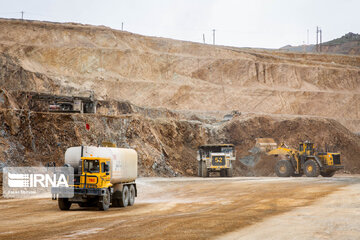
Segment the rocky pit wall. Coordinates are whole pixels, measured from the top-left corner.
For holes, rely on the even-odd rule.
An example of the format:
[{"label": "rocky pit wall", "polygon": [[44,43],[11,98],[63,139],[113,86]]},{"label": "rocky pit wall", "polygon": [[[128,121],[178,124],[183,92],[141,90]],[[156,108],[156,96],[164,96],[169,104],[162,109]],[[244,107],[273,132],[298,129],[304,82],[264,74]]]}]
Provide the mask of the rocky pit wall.
[{"label": "rocky pit wall", "polygon": [[[2,109],[0,113],[1,124],[0,137],[0,161],[2,166],[38,166],[54,160],[58,165],[63,165],[64,153],[68,147],[82,145],[99,145],[103,141],[111,141],[116,143],[118,147],[132,147],[139,153],[139,176],[193,176],[197,174],[196,150],[199,145],[209,143],[232,143],[236,145],[237,157],[235,164],[235,175],[246,176],[268,176],[274,175],[273,168],[276,160],[272,157],[263,154],[253,166],[246,166],[239,160],[252,154],[248,151],[255,145],[255,137],[273,137],[277,143],[284,142],[295,148],[300,140],[310,140],[317,143],[319,147],[324,147],[325,143],[338,149],[341,153],[346,173],[360,173],[360,137],[354,134],[337,122],[333,120],[294,118],[286,120],[280,120],[269,117],[249,116],[239,116],[227,122],[204,123],[200,121],[158,118],[159,119],[151,119],[138,114],[116,116],[94,115],[90,114],[42,113],[31,112],[24,110],[18,110]],[[90,124],[90,130],[86,130],[85,124]]]},{"label": "rocky pit wall", "polygon": [[[196,150],[199,145],[209,143],[232,143],[236,145],[237,157],[235,164],[235,175],[248,176],[273,176],[274,157],[249,153],[258,137],[273,137],[277,143],[284,142],[296,149],[300,140],[310,140],[324,148],[325,143],[341,152],[346,173],[360,173],[360,136],[351,132],[360,132],[360,56],[289,53],[272,51],[223,47],[159,38],[148,37],[102,27],[74,24],[61,24],[0,19],[0,166],[36,166],[51,161],[62,164],[66,148],[77,145],[99,145],[103,141],[113,141],[120,147],[133,147],[139,154],[139,176],[194,176],[197,172]],[[96,115],[83,114],[48,113],[36,108],[45,107],[30,102],[25,93],[31,92],[64,95],[77,95],[86,90],[94,90],[100,105]],[[221,116],[237,109],[241,115],[222,123]],[[251,162],[250,166],[242,164],[244,157]],[[90,131],[85,129],[85,123],[90,124]],[[212,116],[206,117],[210,111]]]},{"label": "rocky pit wall", "polygon": [[231,111],[235,109],[244,112],[264,114],[322,117],[335,119],[354,132],[360,132],[360,56],[353,56],[322,54],[287,53],[274,51],[234,48],[137,35],[104,27],[66,23],[62,24],[45,22],[9,20],[0,19],[0,85],[7,90],[31,91],[58,94],[76,95],[85,90],[94,90],[96,98],[104,100],[129,101],[136,105],[151,108],[161,107],[173,110],[214,111]]}]

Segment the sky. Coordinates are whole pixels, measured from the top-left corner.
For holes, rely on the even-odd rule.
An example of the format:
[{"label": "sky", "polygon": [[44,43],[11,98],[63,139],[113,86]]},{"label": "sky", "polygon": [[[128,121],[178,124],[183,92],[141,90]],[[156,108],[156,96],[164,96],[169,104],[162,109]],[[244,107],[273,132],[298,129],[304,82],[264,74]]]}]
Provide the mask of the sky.
[{"label": "sky", "polygon": [[0,0],[0,18],[21,18],[21,11],[24,11],[24,19],[41,20],[59,22],[72,22],[96,25],[102,25],[121,30],[122,22],[125,31],[151,36],[163,37],[196,42],[203,42],[204,33],[206,43],[213,44],[213,29],[215,29],[215,42],[219,45],[242,47],[271,48],[279,48],[286,45],[301,45],[308,42],[307,33],[309,29],[309,43],[313,45],[316,41],[316,26],[321,26],[324,42],[340,37],[349,32],[360,33],[360,0],[226,0],[97,0]]}]

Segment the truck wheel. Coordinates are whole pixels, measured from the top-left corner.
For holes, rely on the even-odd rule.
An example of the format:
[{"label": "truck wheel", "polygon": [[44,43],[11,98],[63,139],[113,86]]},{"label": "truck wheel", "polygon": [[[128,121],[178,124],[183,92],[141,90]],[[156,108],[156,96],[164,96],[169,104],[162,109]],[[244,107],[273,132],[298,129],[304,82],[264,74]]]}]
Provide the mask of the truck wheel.
[{"label": "truck wheel", "polygon": [[129,190],[127,186],[124,186],[121,194],[121,199],[120,197],[119,203],[120,207],[126,207],[128,205],[129,199]]},{"label": "truck wheel", "polygon": [[133,206],[135,201],[135,189],[134,185],[130,185],[129,192],[129,200],[128,204],[129,206]]},{"label": "truck wheel", "polygon": [[226,169],[221,169],[220,172],[220,177],[225,177],[226,175]]},{"label": "truck wheel", "polygon": [[233,173],[232,169],[233,170],[232,168],[228,168],[227,170],[226,168],[226,176],[228,177],[232,177]]},{"label": "truck wheel", "polygon": [[98,206],[99,210],[105,211],[109,209],[110,205],[110,193],[108,189],[105,190],[106,192],[104,196],[103,195],[101,201],[98,202]]},{"label": "truck wheel", "polygon": [[320,173],[320,168],[316,161],[312,159],[308,160],[307,160],[304,165],[304,171],[306,176],[309,177],[318,177]]},{"label": "truck wheel", "polygon": [[112,196],[112,205],[110,206],[115,207],[120,207],[120,203],[121,193],[120,191],[115,191]]},{"label": "truck wheel", "polygon": [[275,168],[275,172],[278,177],[290,177],[294,172],[293,166],[291,165],[290,161],[286,160],[280,160],[276,163]]},{"label": "truck wheel", "polygon": [[321,172],[321,174],[320,172],[321,176],[326,177],[330,177],[334,176],[334,175],[336,171],[332,171],[328,172]]},{"label": "truck wheel", "polygon": [[205,161],[201,161],[201,167],[202,165],[201,169],[202,173],[202,177],[208,177],[209,175],[207,170],[206,163]]},{"label": "truck wheel", "polygon": [[68,198],[58,198],[58,205],[60,210],[69,210],[72,204],[73,203],[69,202]]}]

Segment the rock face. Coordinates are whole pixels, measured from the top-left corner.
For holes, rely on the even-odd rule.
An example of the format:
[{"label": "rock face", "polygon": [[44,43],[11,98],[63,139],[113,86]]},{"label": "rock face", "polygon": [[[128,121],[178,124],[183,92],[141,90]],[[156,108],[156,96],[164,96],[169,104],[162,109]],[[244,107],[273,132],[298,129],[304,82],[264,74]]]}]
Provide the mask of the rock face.
[{"label": "rock face", "polygon": [[348,56],[317,54],[304,54],[222,47],[158,38],[147,37],[101,27],[84,25],[8,20],[0,20],[0,84],[9,91],[14,90],[69,94],[75,94],[88,90],[94,90],[96,97],[102,99],[127,100],[137,105],[147,107],[163,107],[176,110],[211,111],[230,111],[236,109],[242,112],[262,113],[280,115],[318,116],[336,119],[355,132],[360,132],[360,56]]},{"label": "rock face", "polygon": [[[69,114],[40,113],[16,110],[2,110],[0,116],[2,124],[0,161],[7,166],[22,165],[37,165],[52,161],[62,165],[65,151],[68,147],[82,145],[99,145],[104,141],[112,141],[119,147],[132,147],[139,153],[139,175],[144,176],[168,176],[193,175],[197,173],[196,151],[198,146],[203,144],[223,142],[236,144],[237,158],[235,165],[235,174],[251,176],[256,175],[272,175],[275,161],[274,157],[261,156],[261,160],[252,167],[247,167],[238,160],[249,155],[249,151],[255,144],[255,138],[272,136],[277,142],[285,142],[296,148],[299,141],[310,140],[317,143],[319,148],[324,149],[326,142],[329,147],[334,148],[342,153],[342,158],[347,172],[360,173],[360,163],[358,159],[360,152],[360,137],[352,133],[336,121],[328,120],[296,118],[283,120],[266,117],[239,116],[229,121],[210,124],[198,121],[169,119],[156,119],[145,117],[139,114],[116,116]],[[86,123],[91,127],[88,131],[85,127]]]},{"label": "rock face", "polygon": [[[141,176],[163,176],[194,175],[197,171],[196,150],[200,144],[226,142],[235,144],[239,158],[235,164],[235,173],[239,175],[272,175],[274,159],[264,156],[252,167],[243,166],[239,159],[248,156],[256,137],[271,137],[279,142],[284,141],[296,148],[298,141],[309,139],[324,147],[325,142],[341,151],[347,171],[359,173],[360,137],[352,132],[360,132],[360,57],[311,54],[300,54],[213,46],[167,39],[147,37],[95,26],[12,20],[0,20],[0,116],[1,120],[0,139],[0,162],[4,165],[34,165],[52,161],[62,164],[65,148],[76,145],[97,145],[104,141],[114,141],[118,146],[135,148],[139,154],[139,172]],[[99,104],[97,114],[43,113],[30,97],[29,92],[68,95],[77,95],[92,89]],[[228,113],[235,109],[237,113],[232,118]],[[226,122],[221,119],[223,115],[229,115]],[[85,124],[89,124],[91,130],[86,130]]]}]

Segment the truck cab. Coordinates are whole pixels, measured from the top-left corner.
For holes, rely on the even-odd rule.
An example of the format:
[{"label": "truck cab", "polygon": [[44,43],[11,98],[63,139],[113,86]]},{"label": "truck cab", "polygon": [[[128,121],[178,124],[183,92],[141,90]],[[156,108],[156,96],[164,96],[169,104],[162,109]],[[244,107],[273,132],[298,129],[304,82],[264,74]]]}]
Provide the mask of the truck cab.
[{"label": "truck cab", "polygon": [[110,168],[110,159],[106,158],[84,157],[82,157],[81,165],[83,166],[81,168],[82,172],[78,176],[80,181],[76,181],[77,185],[73,184],[75,188],[84,188],[84,185],[91,186],[92,189],[96,186],[97,189],[108,188],[112,186],[110,182],[111,177]]},{"label": "truck cab", "polygon": [[219,172],[221,177],[232,177],[232,163],[235,159],[235,148],[233,144],[214,144],[210,145],[205,145],[199,146],[197,154],[198,166],[198,175],[201,177],[209,177],[210,172]]}]

